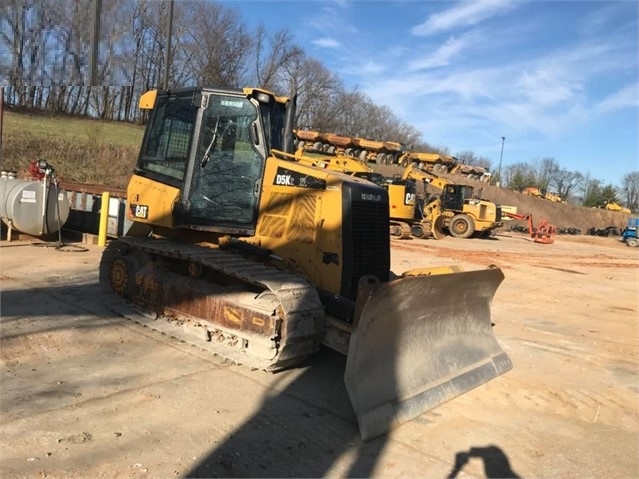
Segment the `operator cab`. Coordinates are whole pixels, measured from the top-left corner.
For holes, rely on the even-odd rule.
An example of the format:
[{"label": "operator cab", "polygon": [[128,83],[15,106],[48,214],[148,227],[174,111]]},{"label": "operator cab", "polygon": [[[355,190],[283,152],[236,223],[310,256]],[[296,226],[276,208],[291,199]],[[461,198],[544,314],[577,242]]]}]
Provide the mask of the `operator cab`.
[{"label": "operator cab", "polygon": [[441,195],[442,209],[457,211],[461,211],[466,200],[473,198],[473,188],[466,185],[454,184],[450,184],[445,186]]},{"label": "operator cab", "polygon": [[255,228],[265,162],[271,148],[281,148],[284,141],[283,133],[286,111],[286,100],[257,89],[234,90],[230,89],[188,89],[158,92],[149,121],[135,173],[174,186],[181,190],[181,197],[174,210],[175,225],[179,227],[212,231],[222,231],[237,228],[247,231]]}]

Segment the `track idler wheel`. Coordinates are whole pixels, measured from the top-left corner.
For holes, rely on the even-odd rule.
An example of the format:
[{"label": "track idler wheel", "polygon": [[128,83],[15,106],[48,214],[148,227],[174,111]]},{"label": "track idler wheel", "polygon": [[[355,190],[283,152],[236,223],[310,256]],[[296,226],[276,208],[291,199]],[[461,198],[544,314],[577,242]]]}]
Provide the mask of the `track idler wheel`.
[{"label": "track idler wheel", "polygon": [[390,227],[390,235],[396,237],[401,237],[403,232],[402,229],[401,225],[397,224],[391,224]]},{"label": "track idler wheel", "polygon": [[108,267],[108,281],[114,292],[121,296],[130,297],[135,294],[136,286],[135,280],[136,274],[144,265],[144,257],[133,252],[115,257]]},{"label": "track idler wheel", "polygon": [[426,228],[424,224],[413,224],[415,225],[411,225],[411,235],[417,238],[424,238],[429,236],[430,234],[430,228]]},{"label": "track idler wheel", "polygon": [[132,270],[130,262],[126,257],[120,257],[113,261],[109,274],[109,281],[114,291],[119,295],[129,295],[134,293],[135,283],[135,274]]}]

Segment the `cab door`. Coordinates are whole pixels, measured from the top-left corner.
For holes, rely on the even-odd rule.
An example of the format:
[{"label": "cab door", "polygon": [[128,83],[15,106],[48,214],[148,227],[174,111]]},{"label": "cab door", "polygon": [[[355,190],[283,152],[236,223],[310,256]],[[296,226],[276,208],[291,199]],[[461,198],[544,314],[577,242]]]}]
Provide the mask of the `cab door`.
[{"label": "cab door", "polygon": [[257,150],[255,132],[259,130],[258,109],[247,97],[210,93],[202,111],[195,155],[190,182],[179,223],[206,226],[238,227],[244,229],[251,229],[255,227],[264,166],[264,156]]}]

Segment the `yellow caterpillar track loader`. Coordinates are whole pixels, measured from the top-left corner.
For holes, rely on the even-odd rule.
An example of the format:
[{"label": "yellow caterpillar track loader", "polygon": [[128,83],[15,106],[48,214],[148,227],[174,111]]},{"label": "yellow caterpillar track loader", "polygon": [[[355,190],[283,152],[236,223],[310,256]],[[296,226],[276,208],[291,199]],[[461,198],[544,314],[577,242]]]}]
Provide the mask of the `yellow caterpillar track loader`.
[{"label": "yellow caterpillar track loader", "polygon": [[605,202],[605,204],[603,208],[609,211],[617,211],[623,213],[630,214],[631,210],[615,202]]},{"label": "yellow caterpillar track loader", "polygon": [[[389,204],[387,190],[368,181],[277,157],[274,150],[292,154],[295,101],[257,89],[194,88],[145,93],[139,104],[152,108],[136,166],[127,190],[128,215],[134,222],[127,235],[107,243],[100,265],[100,279],[105,289],[121,296],[118,308],[124,315],[237,362],[271,372],[296,366],[324,345],[347,355],[344,379],[363,439],[373,438],[509,370],[513,366],[493,334],[489,306],[504,274],[497,268],[464,272],[454,267],[407,271],[398,276],[390,270]],[[145,316],[134,312],[133,305],[146,311]]]}]

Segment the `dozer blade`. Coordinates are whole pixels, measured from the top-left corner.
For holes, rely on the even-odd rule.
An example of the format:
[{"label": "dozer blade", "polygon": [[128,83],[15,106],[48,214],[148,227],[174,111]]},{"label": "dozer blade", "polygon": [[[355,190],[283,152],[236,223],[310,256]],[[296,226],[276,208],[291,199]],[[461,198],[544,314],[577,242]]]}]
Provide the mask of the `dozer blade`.
[{"label": "dozer blade", "polygon": [[512,363],[493,335],[490,313],[490,304],[497,288],[504,278],[503,273],[497,267],[483,270],[424,276],[410,276],[371,287],[361,310],[359,320],[351,336],[345,374],[346,387],[357,418],[362,439],[368,440],[384,434],[396,426],[405,422],[510,370]]}]

